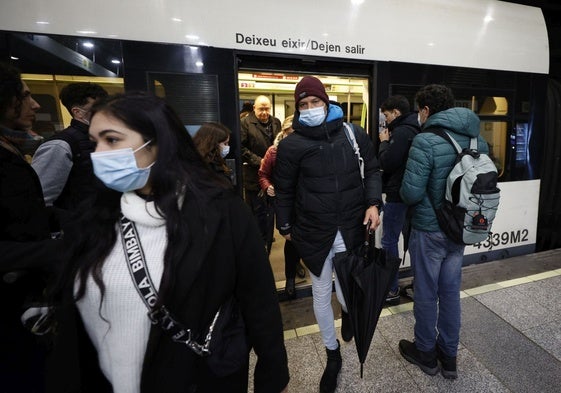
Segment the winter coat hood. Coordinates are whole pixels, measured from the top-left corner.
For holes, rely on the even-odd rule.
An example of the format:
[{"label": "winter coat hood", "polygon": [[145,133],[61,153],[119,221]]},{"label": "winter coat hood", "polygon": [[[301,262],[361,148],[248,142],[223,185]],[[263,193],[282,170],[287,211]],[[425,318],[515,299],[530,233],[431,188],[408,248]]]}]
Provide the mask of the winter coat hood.
[{"label": "winter coat hood", "polygon": [[477,115],[472,110],[465,108],[455,107],[436,113],[428,118],[423,126],[423,130],[430,127],[438,127],[450,130],[458,134],[464,135],[471,138],[479,136],[479,125],[480,121]]}]

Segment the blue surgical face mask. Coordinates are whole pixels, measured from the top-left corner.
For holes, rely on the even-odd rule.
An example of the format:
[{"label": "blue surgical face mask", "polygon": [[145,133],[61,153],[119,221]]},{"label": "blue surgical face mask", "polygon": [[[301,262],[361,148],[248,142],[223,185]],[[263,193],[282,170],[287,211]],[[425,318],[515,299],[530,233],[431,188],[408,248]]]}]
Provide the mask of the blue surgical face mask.
[{"label": "blue surgical face mask", "polygon": [[230,146],[228,145],[223,145],[225,146],[220,146],[221,153],[221,157],[224,158],[229,154],[230,150]]},{"label": "blue surgical face mask", "polygon": [[100,152],[95,152],[91,153],[91,158],[95,175],[109,188],[122,192],[126,192],[136,190],[145,186],[148,180],[150,173],[150,169],[155,162],[144,168],[138,168],[134,153],[148,145],[151,141],[150,140],[136,150],[129,148]]},{"label": "blue surgical face mask", "polygon": [[301,110],[300,113],[299,121],[303,124],[307,126],[313,127],[321,125],[325,119],[326,115],[325,107],[321,106],[322,107],[318,107],[309,109]]}]

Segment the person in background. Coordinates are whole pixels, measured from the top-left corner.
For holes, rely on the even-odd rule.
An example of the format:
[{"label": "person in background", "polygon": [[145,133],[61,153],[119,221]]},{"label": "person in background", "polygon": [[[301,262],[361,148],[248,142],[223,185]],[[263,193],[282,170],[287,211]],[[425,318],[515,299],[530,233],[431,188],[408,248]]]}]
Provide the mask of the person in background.
[{"label": "person in background", "polygon": [[243,104],[242,108],[239,115],[240,116],[240,120],[247,116],[248,115],[253,111],[253,105],[251,102],[247,101],[246,100]]},{"label": "person in background", "polygon": [[[273,181],[273,172],[275,164],[278,143],[293,132],[292,126],[293,114],[284,120],[282,124],[281,131],[278,133],[272,146],[270,146],[261,162],[260,170],[258,171],[259,181],[262,191],[266,193],[267,197],[274,198],[276,194]],[[285,275],[286,281],[285,288],[288,298],[292,299],[296,297],[295,282],[296,273],[301,278],[305,278],[305,270],[300,261],[300,256],[297,249],[291,241],[286,240],[284,246],[285,268]]]},{"label": "person in background", "polygon": [[443,377],[452,379],[457,378],[457,366],[456,361],[461,321],[460,291],[462,262],[465,247],[450,240],[440,229],[435,211],[443,203],[447,177],[455,162],[457,154],[454,148],[448,141],[434,133],[430,129],[444,129],[463,148],[469,148],[471,138],[478,137],[478,151],[488,153],[487,143],[479,134],[479,118],[474,112],[466,108],[455,108],[452,90],[445,85],[431,84],[420,89],[414,98],[419,110],[418,119],[423,131],[415,137],[411,146],[400,191],[404,203],[413,207],[409,248],[414,276],[414,314],[415,318],[414,341],[400,340],[399,351],[406,360],[420,367],[423,372],[433,376],[439,371],[438,360],[441,364]]},{"label": "person in background", "polygon": [[[410,146],[414,137],[420,130],[416,113],[410,111],[410,104],[406,97],[399,95],[394,95],[385,100],[380,107],[386,119],[387,127],[379,133],[380,144],[378,157],[382,171],[383,191],[386,195],[382,224],[382,247],[391,255],[399,257],[398,243],[400,235],[403,231],[408,206],[404,204],[399,194],[401,184]],[[398,280],[399,275],[396,274],[386,298],[386,305],[396,305],[400,303],[400,290]]]},{"label": "person in background", "polygon": [[268,203],[267,199],[260,191],[258,176],[258,171],[261,161],[267,150],[273,143],[275,137],[281,129],[281,125],[280,120],[271,115],[271,101],[265,96],[257,96],[254,102],[253,110],[250,114],[241,120],[241,144],[242,158],[244,163],[243,168],[243,175],[244,197],[246,202],[250,207],[258,223],[267,252],[270,253],[273,239],[274,221],[274,211],[272,205]]},{"label": "person in background", "polygon": [[51,272],[61,263],[59,257],[63,248],[61,242],[53,239],[59,231],[58,224],[44,203],[42,191],[37,175],[24,157],[23,147],[28,140],[28,132],[35,119],[35,113],[41,107],[33,98],[27,84],[22,80],[20,71],[11,65],[0,63],[0,283],[0,307],[2,311],[0,322],[0,390],[7,393],[24,392],[42,392],[43,390],[45,350],[37,342],[35,338],[23,325],[20,319],[31,301],[40,301]]},{"label": "person in background", "polygon": [[[239,304],[249,340],[257,356],[254,378],[255,392],[282,392],[287,386],[289,378],[280,311],[272,272],[254,220],[243,200],[233,192],[228,181],[205,164],[178,116],[162,98],[139,93],[111,96],[94,107],[89,133],[97,148],[91,155],[95,175],[109,188],[107,193],[99,193],[90,210],[84,212],[68,240],[71,257],[58,286],[62,298],[49,378],[51,391],[140,392],[247,392],[249,351],[240,353],[244,362],[238,370],[220,378],[211,372],[204,357],[197,354],[184,342],[174,341],[160,325],[153,324],[145,304],[133,279],[142,266],[155,287],[147,296],[154,296],[154,309],[164,306],[171,316],[188,330],[192,339],[202,342],[218,309],[233,295]],[[134,226],[138,234],[137,238],[128,231]]]},{"label": "person in background", "polygon": [[193,141],[203,159],[212,169],[232,182],[232,170],[226,165],[225,158],[230,153],[230,146],[229,144],[231,131],[224,125],[217,122],[208,122],[202,124],[200,128],[194,136]]},{"label": "person in background", "polygon": [[[342,365],[340,346],[334,324],[334,312],[331,304],[334,272],[332,257],[337,253],[355,249],[364,240],[365,230],[375,230],[380,223],[379,214],[382,202],[382,184],[375,150],[369,137],[361,128],[353,127],[364,164],[364,180],[361,175],[358,160],[344,130],[343,111],[339,106],[330,104],[325,88],[318,78],[306,75],[296,86],[294,96],[297,110],[293,122],[294,133],[279,142],[274,173],[277,210],[277,230],[289,241],[294,242],[304,263],[311,273],[314,312],[326,350],[327,363],[320,382],[320,393],[334,392],[337,386],[337,378]],[[344,341],[349,341],[353,338],[352,328],[336,273],[335,284],[337,297],[342,307],[342,324],[341,333]]]},{"label": "person in background", "polygon": [[60,92],[59,98],[72,117],[70,126],[56,134],[40,146],[33,157],[32,166],[39,176],[45,200],[47,206],[55,206],[66,211],[75,209],[80,203],[88,198],[103,185],[94,177],[90,155],[96,146],[90,141],[88,132],[91,115],[91,109],[96,100],[107,96],[107,92],[100,86],[93,83],[81,82],[66,85]]}]

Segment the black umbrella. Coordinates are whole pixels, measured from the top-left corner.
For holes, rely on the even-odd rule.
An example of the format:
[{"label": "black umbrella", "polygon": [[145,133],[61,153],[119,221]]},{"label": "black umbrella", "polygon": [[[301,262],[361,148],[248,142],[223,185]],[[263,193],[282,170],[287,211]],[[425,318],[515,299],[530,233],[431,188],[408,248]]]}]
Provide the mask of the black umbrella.
[{"label": "black umbrella", "polygon": [[374,247],[374,235],[367,232],[365,242],[355,250],[338,253],[333,257],[333,263],[347,307],[348,312],[352,325],[358,357],[361,365],[360,376],[363,377],[363,367],[390,285],[392,279],[397,272],[401,259],[387,254],[385,250]]}]

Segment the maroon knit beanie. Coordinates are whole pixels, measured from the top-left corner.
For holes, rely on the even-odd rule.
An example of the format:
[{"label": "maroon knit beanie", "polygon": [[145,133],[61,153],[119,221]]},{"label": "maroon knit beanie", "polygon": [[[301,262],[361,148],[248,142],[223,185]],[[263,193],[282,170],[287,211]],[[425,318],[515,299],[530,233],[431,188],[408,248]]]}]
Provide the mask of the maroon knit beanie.
[{"label": "maroon knit beanie", "polygon": [[297,107],[299,101],[304,98],[310,96],[315,96],[319,98],[326,103],[327,106],[329,106],[329,99],[324,86],[321,81],[317,78],[312,76],[305,76],[296,86],[294,94],[295,102]]}]

